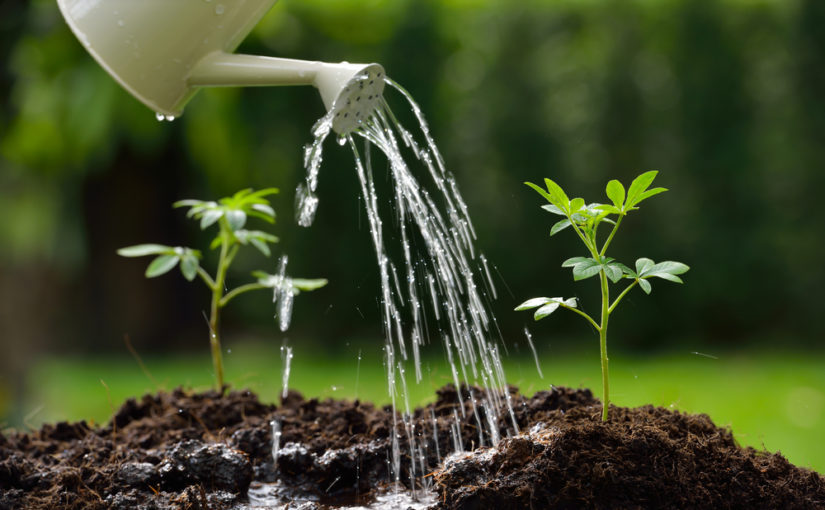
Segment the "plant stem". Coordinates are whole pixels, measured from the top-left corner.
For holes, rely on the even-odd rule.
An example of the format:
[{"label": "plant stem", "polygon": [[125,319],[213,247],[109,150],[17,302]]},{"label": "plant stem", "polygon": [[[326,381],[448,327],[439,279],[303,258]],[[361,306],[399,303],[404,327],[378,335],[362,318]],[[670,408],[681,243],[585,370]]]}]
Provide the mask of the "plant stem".
[{"label": "plant stem", "polygon": [[608,312],[611,313],[622,299],[638,282],[638,280],[634,280],[631,284],[628,285],[608,308]]},{"label": "plant stem", "polygon": [[219,332],[219,323],[221,303],[225,282],[225,278],[230,259],[229,247],[229,243],[222,226],[222,230],[221,235],[223,238],[217,270],[212,291],[212,296],[209,325],[210,331],[210,340],[211,352],[218,390],[221,391],[223,387],[223,370],[222,355]]},{"label": "plant stem", "polygon": [[576,308],[570,307],[562,303],[559,303],[561,307],[576,313],[580,315],[586,319],[596,330],[599,330],[600,328],[599,324],[594,321],[592,317],[585,312]]},{"label": "plant stem", "polygon": [[225,306],[230,300],[239,295],[245,292],[254,290],[263,289],[270,289],[270,287],[259,283],[250,283],[241,286],[234,289],[229,292],[220,300],[219,305],[221,307]]},{"label": "plant stem", "polygon": [[602,295],[601,324],[599,328],[600,350],[603,385],[603,403],[602,422],[608,421],[609,397],[609,378],[607,348],[607,335],[608,321],[610,312],[609,305],[609,294],[608,281],[605,273],[603,270],[600,274],[601,291]]},{"label": "plant stem", "polygon": [[207,272],[199,265],[197,269],[197,273],[206,284],[209,288],[209,289],[214,291],[215,286],[215,282]]},{"label": "plant stem", "polygon": [[614,226],[604,244],[599,255],[604,256],[608,247],[612,240],[624,216],[625,215],[619,215],[617,220]]}]

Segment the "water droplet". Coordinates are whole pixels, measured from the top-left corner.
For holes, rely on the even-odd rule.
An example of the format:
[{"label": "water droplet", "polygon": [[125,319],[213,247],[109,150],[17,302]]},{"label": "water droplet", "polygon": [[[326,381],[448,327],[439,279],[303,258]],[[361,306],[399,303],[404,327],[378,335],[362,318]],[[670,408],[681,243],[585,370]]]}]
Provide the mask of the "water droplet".
[{"label": "water droplet", "polygon": [[225,9],[224,5],[222,4],[217,4],[215,7],[215,14],[217,15],[221,15],[224,13]]},{"label": "water droplet", "polygon": [[175,116],[173,115],[166,115],[165,118],[166,121],[170,122],[175,120]]},{"label": "water droplet", "polygon": [[347,142],[347,137],[342,135],[337,138],[337,142],[339,146],[344,146]]},{"label": "water droplet", "polygon": [[161,122],[165,120],[165,116],[163,113],[157,112],[156,111],[155,116],[156,120],[160,122]]}]

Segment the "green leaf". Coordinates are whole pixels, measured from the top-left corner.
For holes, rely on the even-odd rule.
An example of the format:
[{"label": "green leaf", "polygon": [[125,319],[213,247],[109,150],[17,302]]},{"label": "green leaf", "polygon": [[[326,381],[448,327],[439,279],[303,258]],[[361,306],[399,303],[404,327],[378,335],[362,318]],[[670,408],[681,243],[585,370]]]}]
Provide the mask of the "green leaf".
[{"label": "green leaf", "polygon": [[204,211],[201,217],[200,224],[200,228],[204,230],[219,220],[223,215],[224,211],[220,209],[209,209]]},{"label": "green leaf", "polygon": [[276,215],[274,209],[270,205],[262,203],[256,203],[251,206],[252,210],[256,211],[265,215],[273,219],[274,219]]},{"label": "green leaf", "polygon": [[167,254],[159,256],[152,261],[147,268],[145,275],[147,278],[151,278],[159,276],[168,272],[175,267],[180,259],[179,255],[172,255]]},{"label": "green leaf", "polygon": [[643,279],[638,279],[639,285],[645,293],[649,295],[651,293],[652,289],[651,285],[647,280]]},{"label": "green leaf", "polygon": [[554,204],[560,207],[563,211],[570,212],[570,200],[560,186],[549,178],[545,178],[544,181],[549,194],[556,199]]},{"label": "green leaf", "polygon": [[534,314],[534,320],[538,321],[549,315],[559,308],[560,305],[559,302],[555,300],[537,309]]},{"label": "green leaf", "polygon": [[597,209],[603,211],[608,214],[621,214],[622,212],[620,209],[612,205],[598,204],[597,203],[596,208]]},{"label": "green leaf", "polygon": [[524,184],[530,187],[536,191],[549,202],[563,210],[555,201],[555,199],[541,187],[533,183],[529,182],[525,182]]},{"label": "green leaf", "polygon": [[550,235],[552,236],[570,226],[571,226],[571,222],[567,219],[563,219],[558,222],[551,227]]},{"label": "green leaf", "polygon": [[650,171],[644,173],[639,176],[632,182],[627,194],[625,210],[629,210],[646,198],[667,190],[664,188],[657,188],[648,192],[648,188],[655,178],[659,171]]},{"label": "green leaf", "polygon": [[253,237],[249,239],[250,243],[260,251],[264,256],[269,257],[271,253],[269,246],[263,241],[259,238]]},{"label": "green leaf", "polygon": [[563,301],[563,304],[568,307],[573,308],[577,308],[577,298],[573,297]]},{"label": "green leaf", "polygon": [[206,202],[200,200],[190,199],[183,199],[185,200],[180,200],[173,203],[173,208],[188,207],[202,206],[206,204]]},{"label": "green leaf", "polygon": [[580,211],[571,214],[570,217],[573,221],[575,221],[577,225],[584,225],[588,223],[592,218],[586,211]]},{"label": "green leaf", "polygon": [[121,248],[117,250],[117,254],[124,257],[138,257],[147,255],[166,254],[174,253],[174,249],[173,247],[157,244],[142,244]]},{"label": "green leaf", "polygon": [[609,181],[606,187],[606,194],[616,208],[616,213],[620,213],[623,207],[625,198],[625,190],[623,185],[616,179]]},{"label": "green leaf", "polygon": [[180,260],[180,265],[181,271],[184,277],[189,281],[193,281],[197,275],[197,271],[199,263],[197,258],[192,252],[187,252]]},{"label": "green leaf", "polygon": [[523,311],[542,306],[552,301],[550,298],[542,297],[536,298],[531,298],[519,305],[513,310],[517,311]]},{"label": "green leaf", "polygon": [[646,191],[640,195],[636,203],[637,204],[646,199],[650,197],[669,190],[662,187],[657,187]]},{"label": "green leaf", "polygon": [[677,283],[684,283],[677,275],[682,274],[688,271],[689,267],[683,263],[672,261],[664,261],[650,267],[643,276],[644,278],[657,277]]},{"label": "green leaf", "polygon": [[230,209],[225,212],[225,216],[228,224],[230,228],[233,232],[240,229],[245,225],[247,217],[246,213],[242,210],[238,209]]},{"label": "green leaf", "polygon": [[611,282],[616,283],[623,277],[623,271],[618,264],[608,264],[603,266],[605,271],[606,275]]},{"label": "green leaf", "polygon": [[581,263],[573,267],[573,272],[574,280],[578,281],[589,278],[596,275],[602,270],[603,266],[599,263],[592,259],[588,259],[588,263]]},{"label": "green leaf", "polygon": [[310,291],[318,289],[327,285],[328,281],[327,279],[308,279],[292,278],[291,281],[293,288],[303,291]]},{"label": "green leaf", "polygon": [[613,265],[617,266],[622,272],[624,275],[628,275],[633,277],[634,278],[636,277],[636,273],[627,266],[621,263],[617,262],[613,263]]},{"label": "green leaf", "polygon": [[556,206],[551,204],[548,204],[541,206],[541,208],[547,211],[557,215],[566,216],[566,213],[560,209]]},{"label": "green leaf", "polygon": [[671,261],[665,261],[656,264],[648,271],[651,273],[658,273],[662,272],[676,275],[677,274],[682,274],[686,272],[690,269],[689,266],[679,262]]},{"label": "green leaf", "polygon": [[592,260],[591,258],[583,257],[573,257],[566,260],[562,263],[561,267],[572,267],[578,264],[588,261]]},{"label": "green leaf", "polygon": [[279,193],[279,189],[274,187],[269,187],[271,188],[267,188],[260,190],[256,191],[250,194],[248,198],[259,199],[265,196]]},{"label": "green leaf", "polygon": [[[250,210],[246,212],[249,216],[256,217],[265,221],[271,224],[274,224],[275,222],[274,216],[271,217],[271,216],[258,212],[254,210]],[[259,204],[254,204],[257,205],[261,205]]]},{"label": "green leaf", "polygon": [[271,243],[276,243],[280,240],[277,236],[261,231],[256,230],[252,231],[248,231],[250,238],[256,238],[264,242]]},{"label": "green leaf", "polygon": [[217,236],[211,241],[210,246],[210,250],[213,250],[220,246],[223,242],[223,236],[219,234],[218,236]]},{"label": "green leaf", "polygon": [[585,201],[581,198],[574,198],[574,199],[570,201],[569,209],[571,213],[577,212],[578,211],[585,207]]},{"label": "green leaf", "polygon": [[644,276],[647,270],[654,266],[654,261],[648,258],[640,258],[635,261],[636,273],[640,276]]}]

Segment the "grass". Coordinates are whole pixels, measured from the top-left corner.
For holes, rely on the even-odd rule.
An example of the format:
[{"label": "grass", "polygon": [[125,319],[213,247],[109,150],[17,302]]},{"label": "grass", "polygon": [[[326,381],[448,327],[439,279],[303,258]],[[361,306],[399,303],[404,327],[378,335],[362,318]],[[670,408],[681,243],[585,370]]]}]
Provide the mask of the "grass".
[{"label": "grass", "polygon": [[[650,403],[687,412],[708,414],[718,425],[731,426],[739,443],[774,452],[781,451],[792,463],[825,473],[825,390],[824,356],[760,351],[709,355],[686,352],[645,357],[634,354],[611,355],[611,386],[615,405],[636,406]],[[42,359],[30,373],[27,426],[36,426],[44,422],[85,419],[95,423],[104,423],[125,398],[181,385],[197,389],[209,388],[213,380],[207,351],[200,355],[183,354],[143,359],[155,383],[145,374],[131,356],[76,359],[61,357]],[[384,370],[377,345],[343,346],[335,356],[295,343],[289,386],[313,397],[358,398],[380,404],[388,403]],[[600,389],[600,372],[597,353],[550,355],[539,352],[544,379],[539,377],[533,357],[512,356],[504,363],[509,382],[529,394],[552,385]],[[227,379],[236,387],[247,387],[258,393],[264,401],[276,402],[281,389],[282,362],[277,344],[250,342],[236,345],[225,353]],[[435,389],[451,381],[449,368],[436,356],[424,365],[424,380],[421,385],[410,384],[410,402],[414,406],[433,400]]]}]

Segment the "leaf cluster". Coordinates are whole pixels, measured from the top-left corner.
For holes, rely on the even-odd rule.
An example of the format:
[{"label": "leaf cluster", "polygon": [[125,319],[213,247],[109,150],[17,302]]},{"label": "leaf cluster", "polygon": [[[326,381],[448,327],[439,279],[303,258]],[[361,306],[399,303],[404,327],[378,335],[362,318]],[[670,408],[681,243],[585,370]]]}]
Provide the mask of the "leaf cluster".
[{"label": "leaf cluster", "polygon": [[200,228],[204,230],[217,223],[221,227],[219,234],[211,243],[210,249],[214,249],[226,242],[232,243],[236,242],[244,245],[251,244],[263,254],[268,257],[271,253],[268,243],[278,243],[278,238],[273,235],[257,230],[243,230],[249,217],[257,217],[271,224],[275,223],[275,211],[265,197],[279,192],[278,188],[268,188],[257,191],[250,189],[241,190],[230,197],[222,198],[217,202],[188,199],[175,202],[172,207],[190,207],[186,216],[200,221]]},{"label": "leaf cluster", "polygon": [[[273,224],[275,223],[275,211],[265,197],[279,192],[277,188],[268,188],[258,191],[248,189],[242,190],[229,197],[223,198],[216,202],[187,199],[173,203],[174,208],[190,207],[186,217],[199,220],[200,228],[204,230],[214,225],[219,225],[219,232],[210,245],[213,250],[224,244],[228,247],[235,245],[252,245],[267,257],[272,254],[268,244],[278,242],[278,237],[263,231],[243,229],[249,217],[256,217]],[[148,266],[145,274],[147,278],[157,277],[170,271],[179,263],[182,274],[189,281],[195,280],[200,267],[201,251],[186,247],[173,247],[157,244],[142,244],[119,249],[116,253],[125,257],[137,257],[151,255],[158,255]]]},{"label": "leaf cluster", "polygon": [[[579,281],[601,274],[614,285],[623,279],[633,280],[631,284],[607,310],[612,311],[619,301],[632,286],[637,284],[649,295],[653,288],[648,280],[655,277],[682,284],[679,275],[688,271],[689,267],[683,263],[671,261],[656,263],[651,259],[642,257],[636,260],[634,270],[610,257],[606,256],[606,252],[623,219],[628,213],[639,209],[639,204],[646,199],[666,191],[663,187],[650,187],[658,172],[650,171],[637,176],[626,190],[619,180],[609,180],[605,191],[610,203],[587,203],[581,198],[570,199],[561,187],[551,179],[544,179],[544,187],[529,182],[525,183],[548,201],[542,208],[552,214],[564,217],[552,226],[550,232],[551,236],[571,227],[587,248],[589,255],[569,258],[562,263],[562,267],[571,267],[574,280]],[[516,310],[538,309],[534,315],[536,321],[545,317],[561,306],[580,313],[575,307],[575,299],[572,305],[564,305],[570,301],[560,298],[533,298],[519,305]],[[599,246],[598,229],[604,222],[613,226],[606,239]]]}]

